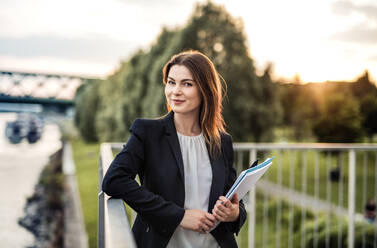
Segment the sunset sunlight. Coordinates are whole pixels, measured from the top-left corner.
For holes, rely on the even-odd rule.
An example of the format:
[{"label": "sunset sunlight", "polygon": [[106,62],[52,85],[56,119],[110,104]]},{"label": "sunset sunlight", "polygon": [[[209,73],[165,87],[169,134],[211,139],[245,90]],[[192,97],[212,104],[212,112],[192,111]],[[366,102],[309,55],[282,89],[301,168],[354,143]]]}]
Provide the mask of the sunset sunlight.
[{"label": "sunset sunlight", "polygon": [[[145,49],[154,42],[162,27],[175,28],[185,24],[194,8],[195,1],[191,0],[180,3],[168,0],[153,4],[145,2],[113,0],[107,2],[82,0],[78,2],[71,0],[63,2],[54,2],[43,0],[34,1],[32,5],[21,0],[3,2],[0,16],[4,23],[0,40],[0,68],[11,70],[21,70],[45,72],[59,72],[105,77],[118,68],[120,61],[128,58],[139,49]],[[261,73],[269,62],[274,66],[273,77],[289,79],[297,75],[305,82],[322,82],[328,80],[352,80],[368,69],[372,78],[377,78],[377,54],[370,53],[377,50],[377,41],[375,35],[377,24],[376,6],[372,0],[354,1],[341,0],[323,1],[301,1],[297,0],[281,1],[270,0],[254,2],[215,0],[214,2],[223,5],[234,17],[242,19],[251,57],[254,59],[257,71]],[[28,63],[30,59],[36,59],[37,63]],[[25,9],[33,9],[32,13]]]}]

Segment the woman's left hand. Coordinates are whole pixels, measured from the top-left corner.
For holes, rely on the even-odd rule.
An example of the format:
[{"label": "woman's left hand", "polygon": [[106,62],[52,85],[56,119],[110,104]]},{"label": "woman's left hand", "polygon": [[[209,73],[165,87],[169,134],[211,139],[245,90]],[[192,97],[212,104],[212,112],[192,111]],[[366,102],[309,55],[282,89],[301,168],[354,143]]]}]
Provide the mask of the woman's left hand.
[{"label": "woman's left hand", "polygon": [[222,222],[232,222],[237,220],[239,216],[239,205],[238,196],[239,195],[235,194],[232,199],[231,201],[225,197],[224,196],[220,196],[215,205],[214,210],[213,208],[212,213],[216,218],[216,219]]}]

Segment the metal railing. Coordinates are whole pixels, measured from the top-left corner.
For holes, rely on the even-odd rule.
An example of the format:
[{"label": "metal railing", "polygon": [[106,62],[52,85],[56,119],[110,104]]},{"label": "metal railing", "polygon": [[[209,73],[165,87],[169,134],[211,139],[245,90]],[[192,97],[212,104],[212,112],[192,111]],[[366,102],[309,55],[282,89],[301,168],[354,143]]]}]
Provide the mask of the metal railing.
[{"label": "metal railing", "polygon": [[[363,218],[363,210],[367,200],[367,194],[376,200],[377,190],[377,145],[369,144],[323,144],[319,143],[307,144],[292,144],[234,143],[235,162],[238,173],[257,158],[262,160],[273,155],[275,159],[271,168],[257,184],[256,189],[251,190],[245,202],[249,213],[248,224],[248,235],[239,235],[238,242],[245,247],[366,247],[372,242],[377,247],[377,231],[376,224],[370,224]],[[361,236],[361,240],[355,241],[355,229]],[[367,234],[367,227],[370,231],[372,225],[373,235]],[[247,237],[247,246],[242,239]],[[282,231],[288,229],[282,236]],[[344,202],[348,198],[348,205]]]},{"label": "metal railing", "polygon": [[[271,156],[275,156],[272,166],[263,177],[244,199],[248,214],[247,222],[237,237],[237,241],[240,247],[347,247],[367,247],[367,242],[373,242],[377,247],[377,231],[376,224],[369,224],[363,217],[364,206],[371,196],[375,200],[377,193],[377,145],[369,144],[326,144],[316,143],[308,144],[234,143],[235,159],[235,166],[239,173],[257,158],[261,160]],[[99,210],[99,247],[110,247],[129,247],[124,245],[133,241],[124,205],[121,200],[109,199],[103,194],[99,194]],[[100,174],[100,183],[107,167],[113,158],[110,149],[118,150],[122,149],[122,144],[113,143],[101,145]],[[114,201],[114,206],[109,205],[109,201]],[[115,220],[123,224],[113,224]],[[135,219],[133,213],[130,223]],[[371,225],[374,233],[370,235]],[[357,235],[362,239],[354,240]],[[106,215],[111,216],[106,222]],[[120,236],[124,241],[119,241]]]},{"label": "metal railing", "polygon": [[113,159],[112,144],[107,143],[103,143],[100,148],[99,169],[99,183],[98,206],[98,227],[97,246],[100,248],[132,248],[136,247],[130,227],[130,224],[126,212],[125,205],[121,199],[115,199],[108,196],[102,192],[101,188],[103,177],[107,170]]}]

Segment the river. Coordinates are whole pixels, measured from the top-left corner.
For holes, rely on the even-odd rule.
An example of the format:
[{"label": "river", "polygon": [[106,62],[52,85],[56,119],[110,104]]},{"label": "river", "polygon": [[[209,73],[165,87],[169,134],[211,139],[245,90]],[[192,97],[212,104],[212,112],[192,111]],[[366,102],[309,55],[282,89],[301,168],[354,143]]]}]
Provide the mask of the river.
[{"label": "river", "polygon": [[10,144],[5,135],[5,127],[7,121],[11,121],[16,119],[16,113],[0,113],[0,198],[0,235],[1,247],[23,248],[32,245],[34,241],[34,236],[18,224],[18,219],[24,215],[24,208],[27,197],[31,196],[34,190],[34,186],[38,181],[39,175],[45,165],[47,164],[49,155],[61,148],[60,133],[57,125],[46,122],[41,139],[36,144],[29,144],[25,139],[19,144]]}]

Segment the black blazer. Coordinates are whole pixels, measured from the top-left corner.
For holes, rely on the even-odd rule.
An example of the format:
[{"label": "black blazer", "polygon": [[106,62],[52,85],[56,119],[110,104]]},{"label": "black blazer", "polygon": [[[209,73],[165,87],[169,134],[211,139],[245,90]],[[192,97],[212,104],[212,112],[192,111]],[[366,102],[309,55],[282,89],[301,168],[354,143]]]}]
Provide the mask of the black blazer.
[{"label": "black blazer", "polygon": [[[179,142],[173,120],[174,113],[172,110],[167,116],[160,119],[136,119],[130,128],[131,136],[127,143],[111,164],[103,180],[102,189],[109,196],[122,199],[138,213],[132,229],[138,247],[166,247],[172,235],[184,216],[184,203],[185,195],[183,162]],[[210,158],[213,176],[209,199],[208,212],[211,212],[219,196],[225,195],[236,179],[236,172],[233,166],[233,155],[232,140],[230,135],[221,133],[222,153],[217,159]],[[211,233],[221,247],[237,247],[233,233],[238,233],[246,218],[244,204],[240,201],[239,219],[234,222],[223,222],[215,229]],[[137,174],[139,175],[141,186],[134,180]]]}]

